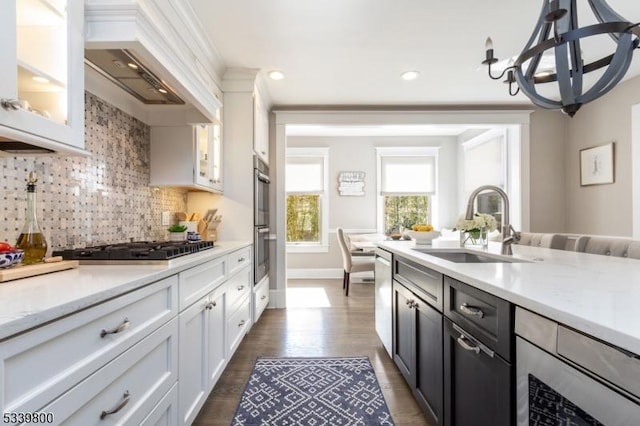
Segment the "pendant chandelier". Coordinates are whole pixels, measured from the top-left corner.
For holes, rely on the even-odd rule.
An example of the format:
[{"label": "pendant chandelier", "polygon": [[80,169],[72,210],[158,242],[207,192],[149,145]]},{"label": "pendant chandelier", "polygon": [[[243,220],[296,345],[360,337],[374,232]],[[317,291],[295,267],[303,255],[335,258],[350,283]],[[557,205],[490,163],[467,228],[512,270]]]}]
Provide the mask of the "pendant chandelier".
[{"label": "pendant chandelier", "polygon": [[[618,14],[603,0],[586,0],[599,23],[582,27],[578,27],[576,0],[543,0],[542,11],[532,34],[521,54],[497,76],[492,75],[491,65],[499,61],[494,57],[492,41],[488,37],[486,45],[486,58],[482,63],[487,65],[490,78],[497,80],[507,75],[505,82],[509,84],[509,94],[514,97],[520,90],[536,105],[545,109],[560,109],[571,117],[585,104],[599,98],[613,88],[625,75],[630,65],[634,51],[640,43],[640,23],[631,23]],[[609,35],[615,46],[614,52],[590,63],[584,63],[581,47],[581,39],[602,34]],[[545,52],[555,54],[555,68],[550,71],[540,66]],[[559,100],[541,94],[538,89],[556,83]],[[602,69],[601,76],[588,88],[584,88],[584,75]]]}]

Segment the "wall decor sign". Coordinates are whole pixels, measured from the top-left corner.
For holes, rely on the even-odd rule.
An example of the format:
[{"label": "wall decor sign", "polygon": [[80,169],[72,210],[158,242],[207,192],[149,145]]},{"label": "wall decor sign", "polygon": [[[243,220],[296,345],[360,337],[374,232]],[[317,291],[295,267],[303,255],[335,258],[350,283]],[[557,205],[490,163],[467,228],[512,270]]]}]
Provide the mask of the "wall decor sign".
[{"label": "wall decor sign", "polygon": [[614,183],[614,142],[607,144],[580,150],[580,185],[583,186]]},{"label": "wall decor sign", "polygon": [[365,196],[364,187],[365,172],[359,171],[346,171],[344,172],[340,172],[338,179],[339,183],[338,187],[339,195],[344,196]]}]

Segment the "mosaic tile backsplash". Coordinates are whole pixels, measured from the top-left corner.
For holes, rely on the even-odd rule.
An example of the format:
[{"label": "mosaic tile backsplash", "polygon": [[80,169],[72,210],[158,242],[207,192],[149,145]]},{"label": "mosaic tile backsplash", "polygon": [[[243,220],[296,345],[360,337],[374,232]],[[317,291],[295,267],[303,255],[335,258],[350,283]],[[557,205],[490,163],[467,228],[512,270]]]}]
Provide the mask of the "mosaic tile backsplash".
[{"label": "mosaic tile backsplash", "polygon": [[150,164],[150,127],[86,91],[85,96],[85,148],[91,153],[91,157],[0,157],[0,167],[2,174],[0,185],[2,204],[0,215],[4,218],[0,230],[0,240],[14,244],[25,222],[26,196],[26,180],[30,171],[35,170],[38,176],[37,193],[37,214],[39,224],[51,249],[89,246],[135,240],[167,240],[167,226],[161,226],[161,211],[186,211],[187,191],[169,188],[153,188],[149,186]]}]

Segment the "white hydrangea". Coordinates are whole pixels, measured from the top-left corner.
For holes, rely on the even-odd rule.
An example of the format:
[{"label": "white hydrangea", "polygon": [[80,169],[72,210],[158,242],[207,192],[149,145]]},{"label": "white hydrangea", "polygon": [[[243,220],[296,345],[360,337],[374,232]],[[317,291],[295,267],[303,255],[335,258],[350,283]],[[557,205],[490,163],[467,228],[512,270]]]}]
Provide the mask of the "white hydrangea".
[{"label": "white hydrangea", "polygon": [[485,228],[489,231],[495,230],[497,226],[497,221],[492,215],[480,213],[476,213],[473,219],[469,220],[465,219],[463,215],[458,221],[455,226],[455,230],[461,230],[466,232],[471,231],[479,231],[483,228]]}]

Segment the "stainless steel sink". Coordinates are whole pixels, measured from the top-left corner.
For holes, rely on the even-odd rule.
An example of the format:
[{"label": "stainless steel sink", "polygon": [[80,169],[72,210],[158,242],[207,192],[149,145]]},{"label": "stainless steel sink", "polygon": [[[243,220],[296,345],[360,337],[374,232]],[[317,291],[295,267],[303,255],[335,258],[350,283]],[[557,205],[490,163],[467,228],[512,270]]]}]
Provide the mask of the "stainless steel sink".
[{"label": "stainless steel sink", "polygon": [[507,258],[482,254],[459,250],[446,250],[422,248],[414,248],[413,250],[448,261],[456,263],[520,263],[527,261],[515,258]]}]

